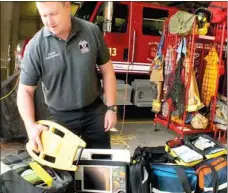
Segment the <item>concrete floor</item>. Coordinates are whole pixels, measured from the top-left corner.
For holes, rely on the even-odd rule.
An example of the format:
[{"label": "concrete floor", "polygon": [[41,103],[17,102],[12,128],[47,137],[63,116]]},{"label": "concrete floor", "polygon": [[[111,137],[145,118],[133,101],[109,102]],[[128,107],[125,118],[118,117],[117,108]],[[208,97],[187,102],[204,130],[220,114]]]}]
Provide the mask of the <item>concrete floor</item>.
[{"label": "concrete floor", "polygon": [[[160,126],[157,128],[161,129],[158,131],[154,131],[153,126],[153,122],[149,120],[145,121],[129,121],[127,120],[124,125],[124,128],[122,132],[123,135],[119,136],[122,127],[122,123],[120,121],[116,126],[119,132],[112,132],[115,137],[113,138],[117,140],[117,144],[112,144],[112,148],[115,149],[129,149],[132,155],[136,147],[139,146],[143,147],[144,146],[157,146],[164,145],[166,141],[171,139],[175,137],[175,133]],[[16,153],[20,149],[25,149],[25,144],[16,142],[14,143],[7,144],[2,144],[1,149],[1,158],[3,158],[7,155]],[[121,142],[124,141],[125,143]],[[128,139],[130,140],[125,140]]]},{"label": "concrete floor", "polygon": [[[158,146],[165,145],[165,142],[175,137],[175,133],[161,126],[158,126],[159,130],[160,131],[154,131],[152,122],[141,121],[137,122],[136,121],[130,122],[127,121],[124,126],[124,129],[122,133],[127,136],[134,138],[132,139],[131,139],[127,142],[128,146],[122,143],[118,144],[114,144],[113,143],[112,148],[116,148],[123,149],[121,148],[129,149],[132,156],[132,154],[137,146],[142,146],[140,147],[149,146]],[[115,127],[119,130],[121,130],[122,126],[121,122]]]}]

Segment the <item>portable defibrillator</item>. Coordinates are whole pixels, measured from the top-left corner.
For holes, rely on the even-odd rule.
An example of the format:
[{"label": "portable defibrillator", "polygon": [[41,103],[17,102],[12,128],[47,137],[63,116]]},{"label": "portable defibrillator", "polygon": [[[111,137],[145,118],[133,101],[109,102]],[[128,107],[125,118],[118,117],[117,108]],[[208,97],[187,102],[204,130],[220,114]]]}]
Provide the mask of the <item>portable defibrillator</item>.
[{"label": "portable defibrillator", "polygon": [[128,172],[130,161],[130,154],[129,150],[107,149],[84,149],[81,156],[78,166],[78,170],[75,173],[75,192],[87,193],[91,192],[114,193],[128,193]]}]

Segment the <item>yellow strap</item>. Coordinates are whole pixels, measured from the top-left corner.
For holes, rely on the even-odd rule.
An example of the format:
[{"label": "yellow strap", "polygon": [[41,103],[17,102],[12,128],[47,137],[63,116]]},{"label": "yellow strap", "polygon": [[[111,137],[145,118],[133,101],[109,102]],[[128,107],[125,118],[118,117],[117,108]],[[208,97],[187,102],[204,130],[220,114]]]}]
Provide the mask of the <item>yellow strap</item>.
[{"label": "yellow strap", "polygon": [[51,187],[52,185],[53,180],[51,176],[36,162],[30,162],[29,165],[35,172],[37,176],[38,176],[46,183],[48,187]]}]

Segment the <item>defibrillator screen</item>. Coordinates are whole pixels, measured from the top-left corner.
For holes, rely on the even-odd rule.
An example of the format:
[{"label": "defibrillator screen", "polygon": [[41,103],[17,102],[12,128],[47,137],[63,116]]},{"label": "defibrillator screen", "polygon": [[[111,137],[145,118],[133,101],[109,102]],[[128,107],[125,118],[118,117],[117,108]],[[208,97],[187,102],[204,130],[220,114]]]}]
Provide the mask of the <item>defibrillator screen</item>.
[{"label": "defibrillator screen", "polygon": [[83,190],[88,191],[92,191],[90,192],[97,191],[110,192],[111,190],[111,169],[110,167],[98,166],[84,166],[83,169]]}]

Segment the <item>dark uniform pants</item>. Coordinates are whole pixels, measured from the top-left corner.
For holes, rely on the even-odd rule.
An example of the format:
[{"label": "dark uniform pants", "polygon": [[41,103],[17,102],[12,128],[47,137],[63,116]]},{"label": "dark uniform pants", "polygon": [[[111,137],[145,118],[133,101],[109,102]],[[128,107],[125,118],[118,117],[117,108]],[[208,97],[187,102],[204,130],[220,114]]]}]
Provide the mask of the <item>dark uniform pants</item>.
[{"label": "dark uniform pants", "polygon": [[107,109],[100,98],[97,98],[93,103],[88,106],[81,108],[83,109],[68,111],[58,111],[50,107],[48,109],[50,115],[50,119],[55,122],[58,123],[68,129],[74,133],[79,136],[87,143],[86,148],[103,149],[109,149],[111,148],[110,141],[110,132],[105,132],[104,129],[104,119]]}]

